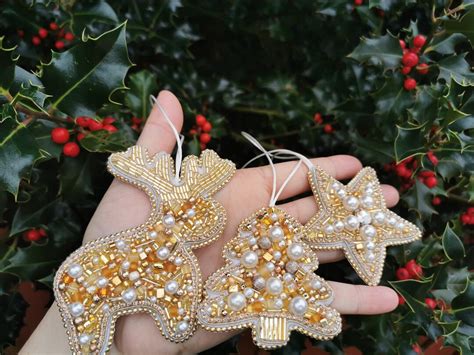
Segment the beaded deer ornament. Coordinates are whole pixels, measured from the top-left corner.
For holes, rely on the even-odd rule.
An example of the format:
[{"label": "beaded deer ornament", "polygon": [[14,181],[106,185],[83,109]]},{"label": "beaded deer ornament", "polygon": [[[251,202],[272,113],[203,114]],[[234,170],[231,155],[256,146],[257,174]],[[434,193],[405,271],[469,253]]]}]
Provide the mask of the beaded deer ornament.
[{"label": "beaded deer ornament", "polygon": [[172,128],[178,140],[178,150],[175,170],[173,160],[169,154],[162,152],[150,159],[145,148],[138,146],[131,147],[125,152],[111,154],[108,163],[108,169],[115,177],[142,190],[149,196],[152,207],[151,215],[143,225],[100,238],[86,244],[71,255],[60,267],[55,277],[54,291],[68,335],[71,349],[74,353],[105,353],[112,344],[115,320],[122,315],[138,313],[148,313],[154,318],[164,337],[175,342],[182,342],[192,335],[196,327],[195,313],[202,294],[201,272],[192,249],[207,245],[220,236],[226,223],[225,209],[211,197],[230,180],[236,170],[232,161],[221,159],[214,151],[204,150],[200,157],[188,156],[181,162],[181,139],[164,110],[156,103],[159,109]]},{"label": "beaded deer ornament", "polygon": [[[276,181],[275,169],[267,152],[267,157],[273,170],[273,191],[269,206],[261,209],[240,223],[237,234],[224,248],[223,255],[226,264],[207,280],[204,290],[204,298],[198,310],[198,322],[206,329],[212,331],[228,331],[233,329],[252,328],[254,342],[261,348],[274,348],[282,346],[288,342],[291,330],[295,330],[319,339],[328,339],[338,334],[341,329],[341,318],[337,311],[329,307],[333,299],[333,291],[325,281],[313,273],[318,267],[318,260],[314,252],[303,242],[304,228],[299,222],[275,205],[280,193],[299,167],[301,162],[297,164],[278,193],[275,193]],[[252,137],[244,134],[248,140],[265,153],[264,148]]]}]

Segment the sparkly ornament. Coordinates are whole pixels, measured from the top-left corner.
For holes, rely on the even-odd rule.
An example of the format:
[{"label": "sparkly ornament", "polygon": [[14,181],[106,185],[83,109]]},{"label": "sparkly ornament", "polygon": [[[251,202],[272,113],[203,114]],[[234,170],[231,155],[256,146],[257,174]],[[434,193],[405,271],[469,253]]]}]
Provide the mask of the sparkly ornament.
[{"label": "sparkly ornament", "polygon": [[[224,248],[223,256],[227,264],[214,273],[205,283],[204,298],[198,309],[198,321],[206,329],[212,331],[226,331],[251,327],[254,341],[260,347],[269,349],[283,346],[288,342],[291,330],[296,330],[317,339],[330,339],[341,331],[341,318],[337,311],[327,306],[333,301],[333,292],[329,285],[321,278],[313,273],[319,267],[316,255],[302,240],[304,230],[302,225],[278,207],[268,207],[260,210],[240,224],[237,234]],[[250,242],[254,237],[258,243]]]},{"label": "sparkly ornament", "polygon": [[363,168],[348,185],[344,186],[318,167],[313,167],[309,173],[309,181],[315,197],[318,209],[318,213],[305,226],[305,241],[315,250],[329,250],[342,249],[355,270],[365,283],[376,286],[380,281],[383,269],[387,246],[405,244],[421,238],[421,231],[414,225],[387,209],[377,176],[373,168]]},{"label": "sparkly ornament", "polygon": [[88,243],[75,252],[65,261],[56,274],[54,285],[55,294],[69,338],[72,353],[106,353],[112,342],[116,318],[124,315],[138,313],[148,313],[154,318],[164,337],[175,342],[182,342],[194,333],[196,326],[196,310],[202,294],[202,281],[198,262],[192,250],[210,243],[220,236],[225,226],[226,217],[224,208],[211,197],[227,183],[235,172],[235,165],[231,162],[220,158],[214,151],[204,150],[200,157],[189,156],[182,161],[182,175],[174,171],[174,163],[169,154],[160,153],[150,160],[145,149],[135,145],[125,152],[112,154],[109,159],[108,168],[111,173],[122,181],[134,185],[148,194],[152,207],[152,212],[145,224]]}]

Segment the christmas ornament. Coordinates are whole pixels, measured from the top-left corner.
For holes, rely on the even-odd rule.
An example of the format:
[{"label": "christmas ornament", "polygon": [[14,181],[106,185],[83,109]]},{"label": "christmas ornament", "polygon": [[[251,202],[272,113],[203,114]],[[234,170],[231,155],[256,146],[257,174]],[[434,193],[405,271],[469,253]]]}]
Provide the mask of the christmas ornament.
[{"label": "christmas ornament", "polygon": [[228,331],[233,329],[252,328],[254,342],[261,348],[274,348],[285,345],[289,339],[290,331],[295,330],[318,339],[328,339],[338,334],[341,329],[341,318],[337,311],[327,306],[333,301],[333,291],[325,281],[313,273],[318,267],[318,260],[314,252],[303,242],[304,228],[299,222],[275,205],[280,193],[301,163],[297,164],[278,193],[275,193],[276,183],[275,169],[268,154],[254,138],[244,134],[250,141],[265,153],[273,170],[273,191],[269,206],[259,210],[240,224],[237,234],[224,248],[223,255],[226,264],[212,275],[205,284],[204,299],[198,309],[198,320],[205,329],[212,331]]},{"label": "christmas ornament", "polygon": [[89,242],[72,254],[59,269],[55,277],[54,291],[69,338],[71,349],[74,353],[105,353],[112,344],[115,320],[120,316],[136,313],[148,313],[154,318],[164,337],[175,342],[182,342],[192,335],[196,328],[195,312],[202,293],[201,273],[193,249],[209,244],[222,234],[226,220],[225,209],[211,197],[227,183],[235,172],[235,165],[231,162],[220,158],[214,151],[204,150],[200,157],[188,156],[181,162],[181,139],[164,110],[156,103],[173,130],[178,142],[175,170],[171,156],[163,152],[150,159],[145,148],[138,146],[131,147],[125,152],[111,154],[108,163],[108,169],[115,177],[144,191],[149,196],[152,207],[151,215],[143,225]]},{"label": "christmas ornament", "polygon": [[326,250],[341,249],[357,273],[366,284],[377,285],[380,281],[383,269],[387,246],[406,244],[421,238],[421,231],[414,225],[387,209],[377,176],[374,170],[368,167],[363,169],[345,186],[318,167],[313,167],[309,172],[309,180],[317,205],[318,212],[305,226],[305,235],[304,240],[315,250]]}]

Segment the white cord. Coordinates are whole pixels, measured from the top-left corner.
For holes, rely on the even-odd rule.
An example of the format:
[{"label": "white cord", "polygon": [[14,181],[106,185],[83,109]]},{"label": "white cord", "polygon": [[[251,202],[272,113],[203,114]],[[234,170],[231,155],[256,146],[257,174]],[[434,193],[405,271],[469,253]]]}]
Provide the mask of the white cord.
[{"label": "white cord", "polygon": [[177,150],[175,160],[175,183],[180,183],[180,174],[182,162],[182,147],[184,140],[184,136],[180,134],[172,122],[170,118],[164,109],[159,103],[157,99],[152,95],[150,95],[150,101],[152,105],[156,105],[160,111],[170,127],[175,137],[177,145]]},{"label": "white cord", "polygon": [[[268,151],[252,136],[245,132],[241,132],[244,137],[248,140],[263,153],[255,157],[246,163],[244,167],[255,160],[263,156],[267,158],[271,167],[273,176],[272,193],[270,199],[269,206],[274,207],[278,199],[282,192],[293,177],[303,162],[311,169],[313,166],[310,160],[298,153],[283,149],[279,149]],[[281,156],[279,157],[278,154],[273,155],[272,153],[283,153],[290,154],[290,151],[292,156],[297,156],[300,160],[295,166],[285,180],[278,191],[276,191],[276,170],[273,162],[272,157],[282,158]]]}]

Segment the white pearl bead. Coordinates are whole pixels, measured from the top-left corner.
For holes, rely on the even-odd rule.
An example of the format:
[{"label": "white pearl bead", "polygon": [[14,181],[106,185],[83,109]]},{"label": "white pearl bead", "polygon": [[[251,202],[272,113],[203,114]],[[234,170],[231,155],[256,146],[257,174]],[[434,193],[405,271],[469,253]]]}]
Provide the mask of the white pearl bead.
[{"label": "white pearl bead", "polygon": [[178,314],[180,315],[184,315],[186,312],[184,308],[180,307],[178,310]]},{"label": "white pearl bead", "polygon": [[286,283],[290,283],[294,281],[294,276],[290,273],[285,273],[283,276],[283,281]]},{"label": "white pearl bead", "polygon": [[260,276],[258,276],[254,278],[253,283],[254,287],[258,290],[260,290],[264,288],[266,283],[264,278]]},{"label": "white pearl bead", "polygon": [[96,284],[99,288],[103,288],[107,286],[108,282],[107,278],[103,277],[101,277],[97,279]]},{"label": "white pearl bead", "polygon": [[282,255],[283,254],[279,251],[275,251],[273,254],[273,258],[278,261],[279,260],[281,259]]},{"label": "white pearl bead", "polygon": [[291,300],[290,305],[290,310],[294,315],[301,316],[305,313],[308,307],[307,301],[306,301],[304,297],[300,296],[296,296]]},{"label": "white pearl bead", "polygon": [[178,281],[172,280],[166,283],[164,288],[166,293],[170,294],[174,294],[178,291],[179,287]]},{"label": "white pearl bead", "polygon": [[374,261],[375,259],[375,254],[371,252],[367,254],[367,260],[370,261]]},{"label": "white pearl bead", "polygon": [[280,279],[279,279],[275,277],[271,277],[267,280],[266,285],[266,291],[270,294],[275,295],[279,295],[283,290],[283,284]]},{"label": "white pearl bead", "polygon": [[371,241],[366,244],[366,248],[369,250],[373,250],[375,247],[375,243]]},{"label": "white pearl bead", "polygon": [[177,256],[174,260],[174,264],[178,266],[182,265],[183,261],[183,259],[181,257]]},{"label": "white pearl bead", "polygon": [[272,271],[275,269],[275,264],[274,264],[271,262],[267,262],[265,266],[267,270],[271,272]]},{"label": "white pearl bead", "polygon": [[366,211],[364,210],[362,210],[357,213],[357,218],[358,218],[360,223],[364,225],[372,223],[371,222],[371,218],[370,214]]},{"label": "white pearl bead", "polygon": [[325,228],[325,232],[326,234],[330,234],[334,233],[335,230],[333,225],[327,225]]},{"label": "white pearl bead", "polygon": [[81,334],[79,337],[79,343],[82,345],[88,344],[91,340],[91,336],[88,334]]},{"label": "white pearl bead", "polygon": [[288,247],[287,252],[287,254],[290,259],[294,260],[298,260],[302,258],[304,254],[304,248],[302,244],[300,243],[293,243]]},{"label": "white pearl bead", "polygon": [[257,243],[257,239],[255,237],[251,237],[250,239],[249,237],[248,244],[251,246],[256,245]]},{"label": "white pearl bead", "polygon": [[242,255],[241,260],[241,262],[243,266],[247,268],[251,268],[255,267],[258,263],[258,256],[256,252],[251,251],[247,251]]},{"label": "white pearl bead", "polygon": [[93,264],[95,265],[99,264],[100,259],[99,258],[98,256],[94,256],[92,260]]},{"label": "white pearl bead", "polygon": [[357,209],[359,205],[359,201],[356,197],[352,196],[348,196],[348,197],[344,199],[343,203],[345,208],[350,211],[353,211]]},{"label": "white pearl bead", "polygon": [[185,321],[181,321],[177,323],[176,327],[176,331],[180,333],[182,333],[186,332],[189,328],[189,323]]},{"label": "white pearl bead", "polygon": [[369,195],[366,195],[362,197],[361,201],[360,201],[362,206],[365,208],[369,208],[373,207],[374,203],[374,199]]},{"label": "white pearl bead", "polygon": [[265,237],[260,237],[258,241],[258,245],[263,249],[268,249],[270,248],[272,244],[269,238]]},{"label": "white pearl bead", "polygon": [[194,217],[196,215],[196,211],[193,209],[191,208],[187,210],[186,213],[187,217],[190,218]]},{"label": "white pearl bead", "polygon": [[273,304],[276,309],[280,309],[283,308],[284,303],[282,302],[284,301],[278,298],[274,300]]},{"label": "white pearl bead", "polygon": [[240,231],[239,234],[240,237],[244,239],[251,237],[253,234],[249,231]]},{"label": "white pearl bead", "polygon": [[373,223],[377,225],[380,225],[384,223],[385,221],[385,215],[382,211],[378,211],[373,214]]},{"label": "white pearl bead", "polygon": [[121,264],[121,268],[124,270],[128,270],[130,266],[130,262],[127,260],[126,260]]},{"label": "white pearl bead", "polygon": [[74,302],[76,303],[72,303],[69,307],[69,310],[72,316],[74,317],[78,317],[82,315],[84,313],[85,309],[83,304],[78,302]]},{"label": "white pearl bead", "polygon": [[153,239],[157,238],[158,234],[156,231],[152,231],[150,232],[149,233],[149,237]]},{"label": "white pearl bead", "polygon": [[192,285],[188,285],[187,287],[186,285],[186,289],[188,293],[192,292],[194,289]]},{"label": "white pearl bead", "polygon": [[166,247],[162,246],[164,247],[160,247],[156,252],[157,257],[161,260],[165,260],[169,258],[170,254],[170,250]]},{"label": "white pearl bead", "polygon": [[294,261],[289,261],[291,262],[286,263],[285,269],[290,273],[295,273],[298,269],[298,263]]},{"label": "white pearl bead", "polygon": [[271,226],[269,233],[272,239],[272,240],[277,241],[281,240],[284,236],[284,232],[282,228],[278,226],[273,226],[272,228]]},{"label": "white pearl bead", "polygon": [[133,288],[129,288],[122,293],[122,299],[128,304],[133,302],[136,298],[136,290]]},{"label": "white pearl bead", "polygon": [[140,277],[140,273],[137,271],[132,271],[134,272],[130,272],[129,277],[129,278],[131,281],[135,281],[139,279]]},{"label": "white pearl bead", "polygon": [[270,216],[270,217],[274,222],[278,220],[278,215],[276,213],[272,213]]},{"label": "white pearl bead", "polygon": [[87,287],[86,291],[91,294],[95,293],[97,289],[97,287],[95,286],[91,286]]},{"label": "white pearl bead", "polygon": [[312,288],[317,290],[321,288],[322,287],[322,283],[319,280],[315,279],[317,280],[312,280],[310,285],[311,287]]},{"label": "white pearl bead", "polygon": [[250,298],[253,297],[254,293],[254,290],[252,288],[246,287],[248,288],[245,288],[243,292],[246,298]]},{"label": "white pearl bead", "polygon": [[366,238],[374,238],[376,235],[376,229],[371,225],[366,225],[361,228],[361,234]]},{"label": "white pearl bead", "polygon": [[73,278],[77,278],[81,276],[83,272],[83,269],[81,265],[77,264],[73,264],[69,267],[68,271],[68,275]]},{"label": "white pearl bead", "polygon": [[334,224],[334,228],[336,232],[341,232],[344,228],[344,224],[343,222],[338,220]]},{"label": "white pearl bead", "polygon": [[399,222],[395,224],[397,225],[395,226],[397,230],[404,230],[402,229],[406,226],[405,225],[403,222]]},{"label": "white pearl bead", "polygon": [[122,250],[126,248],[127,244],[122,240],[118,240],[115,244],[115,245],[118,250]]},{"label": "white pearl bead", "polygon": [[387,222],[388,222],[389,225],[394,226],[395,226],[395,225],[397,222],[396,218],[392,217],[390,217]]},{"label": "white pearl bead", "polygon": [[150,296],[150,300],[153,304],[154,303],[157,301],[157,297],[153,296],[151,298]]},{"label": "white pearl bead", "polygon": [[366,194],[369,195],[373,194],[374,190],[371,186],[367,186],[364,191],[365,191]]},{"label": "white pearl bead", "polygon": [[332,190],[337,191],[339,191],[341,188],[342,187],[340,183],[336,182],[334,182],[331,186]]},{"label": "white pearl bead", "polygon": [[349,216],[348,216],[345,221],[345,225],[346,229],[351,230],[356,230],[359,226],[359,221],[357,217],[353,215]]},{"label": "white pearl bead", "polygon": [[164,225],[169,228],[173,227],[175,224],[175,220],[174,216],[170,214],[166,214],[163,218],[162,220]]},{"label": "white pearl bead", "polygon": [[230,309],[234,311],[239,311],[243,309],[246,305],[246,299],[244,295],[240,292],[233,292],[228,296],[227,303]]},{"label": "white pearl bead", "polygon": [[341,188],[341,189],[337,191],[337,195],[341,198],[344,198],[345,197],[347,193],[346,193],[345,189]]}]

